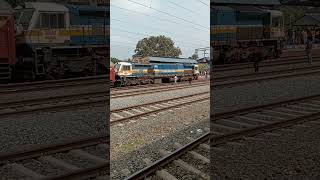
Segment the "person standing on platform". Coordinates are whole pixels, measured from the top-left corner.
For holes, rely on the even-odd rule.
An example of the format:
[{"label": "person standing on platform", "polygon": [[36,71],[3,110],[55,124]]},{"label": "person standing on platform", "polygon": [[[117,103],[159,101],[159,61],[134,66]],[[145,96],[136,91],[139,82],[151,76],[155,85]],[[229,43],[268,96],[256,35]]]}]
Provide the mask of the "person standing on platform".
[{"label": "person standing on platform", "polygon": [[312,61],[312,52],[313,40],[313,36],[311,32],[309,31],[308,30],[307,35],[306,48],[306,52],[308,60],[308,61],[311,65]]},{"label": "person standing on platform", "polygon": [[175,84],[177,84],[178,77],[176,76],[178,75],[175,75],[174,80]]},{"label": "person standing on platform", "polygon": [[256,54],[253,58],[253,63],[255,72],[259,72],[259,64],[261,60],[262,62],[262,57],[258,54]]}]

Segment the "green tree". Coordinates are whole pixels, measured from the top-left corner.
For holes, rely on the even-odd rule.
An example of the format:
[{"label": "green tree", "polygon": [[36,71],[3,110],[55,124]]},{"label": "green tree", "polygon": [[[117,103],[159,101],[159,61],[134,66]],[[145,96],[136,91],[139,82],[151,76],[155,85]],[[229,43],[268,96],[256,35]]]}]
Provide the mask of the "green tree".
[{"label": "green tree", "polygon": [[284,20],[286,27],[289,27],[290,25],[290,21],[292,26],[295,22],[297,20],[303,16],[303,14],[304,16],[307,10],[305,8],[299,7],[292,7],[285,6],[280,8],[280,10],[283,12]]},{"label": "green tree", "polygon": [[175,47],[173,42],[171,38],[161,35],[159,36],[152,36],[148,38],[145,38],[141,40],[137,43],[134,56],[140,56],[145,57],[149,56],[164,57],[175,57],[173,58],[179,57],[180,54],[181,56],[181,51],[179,47]]},{"label": "green tree", "polygon": [[189,58],[189,59],[193,59],[197,60],[198,59],[198,55],[195,53],[190,57]]},{"label": "green tree", "polygon": [[119,59],[112,57],[111,57],[110,61],[115,64],[116,63],[120,61]]}]

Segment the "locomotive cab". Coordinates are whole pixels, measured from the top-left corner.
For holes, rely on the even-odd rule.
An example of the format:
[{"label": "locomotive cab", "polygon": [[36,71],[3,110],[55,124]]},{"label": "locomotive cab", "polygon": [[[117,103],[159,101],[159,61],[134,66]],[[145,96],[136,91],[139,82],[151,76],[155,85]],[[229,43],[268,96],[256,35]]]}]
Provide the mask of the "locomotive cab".
[{"label": "locomotive cab", "polygon": [[199,75],[200,74],[199,70],[199,66],[198,65],[194,65],[194,73],[195,75]]},{"label": "locomotive cab", "polygon": [[25,2],[25,8],[21,9],[16,9],[17,29],[17,35],[21,35],[20,40],[26,43],[40,44],[47,43],[53,43],[62,44],[66,42],[70,41],[69,36],[64,35],[58,30],[68,29],[70,26],[69,10],[65,6],[55,3],[33,2]]},{"label": "locomotive cab", "polygon": [[282,39],[284,36],[284,20],[283,13],[281,11],[273,10],[268,10],[271,14],[271,32],[271,38]]},{"label": "locomotive cab", "polygon": [[283,14],[281,11],[275,10],[268,10],[269,13],[270,11],[270,22],[271,20],[270,27],[270,39],[272,39],[276,41],[276,47],[274,53],[274,57],[279,57],[281,53],[282,55],[282,50],[284,46],[284,39],[285,35],[284,28],[284,19]]},{"label": "locomotive cab", "polygon": [[198,79],[199,74],[200,76],[199,65],[195,64],[193,70],[194,68],[194,74],[193,72],[194,79]]},{"label": "locomotive cab", "polygon": [[119,62],[115,64],[115,67],[117,71],[117,75],[124,77],[129,76],[133,75],[132,74],[132,64],[127,62]]}]

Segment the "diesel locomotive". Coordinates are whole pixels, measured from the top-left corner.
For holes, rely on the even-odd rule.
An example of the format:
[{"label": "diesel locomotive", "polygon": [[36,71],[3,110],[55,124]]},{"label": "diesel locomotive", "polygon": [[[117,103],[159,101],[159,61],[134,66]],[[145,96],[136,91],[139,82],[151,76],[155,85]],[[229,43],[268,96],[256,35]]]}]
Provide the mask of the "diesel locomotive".
[{"label": "diesel locomotive", "polygon": [[140,63],[130,62],[120,62],[116,63],[114,67],[115,73],[110,73],[110,77],[111,83],[117,86],[120,85],[128,86],[133,85],[162,82],[170,82],[176,75],[179,81],[186,80],[191,77],[194,79],[198,79],[199,73],[199,69],[196,60],[186,59],[168,58],[150,57],[149,62],[144,64]]},{"label": "diesel locomotive", "polygon": [[[15,36],[9,36],[15,44],[14,60],[8,61],[6,65],[1,70],[4,75],[7,71],[8,76],[3,78],[11,79],[12,78],[21,78],[31,80],[41,77],[48,79],[57,79],[76,76],[106,74],[108,66],[109,46],[109,8],[106,6],[98,6],[80,5],[45,2],[25,2],[23,7],[16,8],[13,15],[5,15],[6,19],[14,19],[15,26],[9,32],[15,32]],[[1,63],[5,65],[5,60]]]},{"label": "diesel locomotive", "polygon": [[282,53],[282,49],[284,45],[284,40],[285,36],[284,29],[284,20],[282,11],[266,9],[262,7],[244,6],[215,6],[211,8],[211,31],[210,31],[212,58],[213,64],[233,63],[250,61],[257,57],[260,58],[277,57]]}]

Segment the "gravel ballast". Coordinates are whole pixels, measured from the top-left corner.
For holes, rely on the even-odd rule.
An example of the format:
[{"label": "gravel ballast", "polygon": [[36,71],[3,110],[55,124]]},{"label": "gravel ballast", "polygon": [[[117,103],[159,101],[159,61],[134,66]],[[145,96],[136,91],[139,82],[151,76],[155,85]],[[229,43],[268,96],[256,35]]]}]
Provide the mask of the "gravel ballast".
[{"label": "gravel ballast", "polygon": [[217,113],[230,111],[239,109],[249,107],[266,104],[298,98],[318,94],[320,94],[320,75],[308,75],[301,77],[294,77],[282,79],[264,81],[246,84],[234,86],[219,88],[214,88],[211,92],[211,107],[212,113]]},{"label": "gravel ballast", "polygon": [[209,101],[203,101],[179,108],[163,112],[154,117],[152,115],[142,119],[137,119],[133,121],[117,125],[111,127],[111,167],[112,179],[122,178],[125,176],[121,171],[124,169],[128,169],[132,173],[146,166],[146,163],[142,160],[146,158],[154,161],[160,158],[159,151],[160,149],[169,150],[174,150],[174,141],[183,144],[190,142],[187,137],[197,138],[207,131],[204,129],[209,127]]},{"label": "gravel ballast", "polygon": [[111,97],[110,104],[110,108],[111,110],[116,109],[128,107],[137,105],[142,104],[160,101],[161,100],[165,100],[190,95],[197,94],[210,91],[210,89],[209,85],[205,86],[202,86],[189,88],[183,89],[174,90],[162,92],[158,92],[150,94],[147,94],[129,97],[120,98],[112,99]]},{"label": "gravel ballast", "polygon": [[24,115],[5,117],[7,118],[1,118],[0,125],[0,152],[8,152],[22,149],[41,144],[61,143],[61,141],[70,140],[77,138],[84,138],[90,136],[98,135],[103,133],[107,133],[108,127],[108,120],[105,106],[103,107],[80,107],[76,109],[71,109],[63,111],[47,112]]},{"label": "gravel ballast", "polygon": [[218,146],[221,150],[211,150],[212,166],[212,177],[215,179],[266,179],[282,179],[285,177],[289,179],[294,178],[305,179],[320,178],[320,130],[319,132],[320,124],[304,123],[307,127],[293,126],[291,129],[295,131],[288,131],[280,130],[272,131],[272,133],[281,135],[279,136],[275,136],[264,134],[253,136],[258,140],[243,140],[237,141],[241,145],[226,145],[226,144]]},{"label": "gravel ballast", "polygon": [[[283,179],[284,177],[306,179],[320,177],[319,164],[320,160],[319,151],[319,125],[304,129],[299,127],[293,128],[295,132],[287,131],[275,131],[274,134],[280,134],[280,136],[264,135],[254,136],[263,140],[251,141],[236,141],[241,143],[218,146],[219,150],[211,150],[211,161],[212,165],[213,179]],[[214,114],[249,107],[266,104],[308,96],[319,94],[320,82],[320,75],[307,75],[302,77],[295,77],[275,80],[271,80],[231,87],[221,88],[217,88],[211,91],[211,121],[214,121]]]}]

